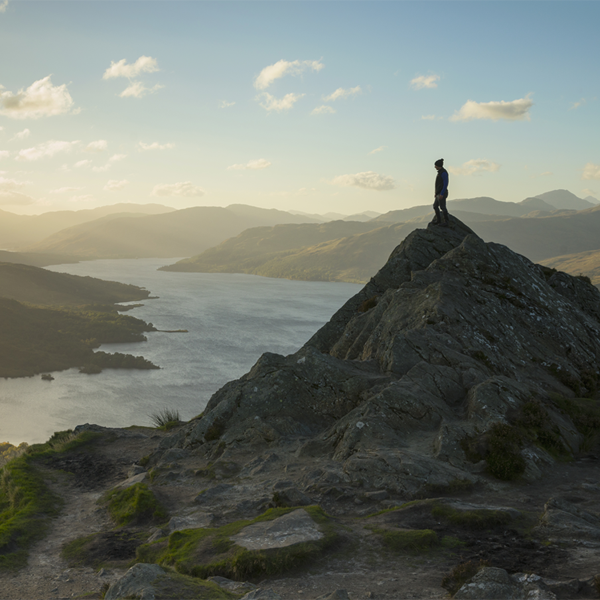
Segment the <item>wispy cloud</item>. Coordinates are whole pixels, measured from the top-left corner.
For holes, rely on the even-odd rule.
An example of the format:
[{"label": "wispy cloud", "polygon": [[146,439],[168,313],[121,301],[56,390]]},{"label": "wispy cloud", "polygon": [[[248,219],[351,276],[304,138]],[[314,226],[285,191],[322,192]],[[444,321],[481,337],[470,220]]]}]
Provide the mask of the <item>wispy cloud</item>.
[{"label": "wispy cloud", "polygon": [[90,165],[92,161],[88,159],[84,160],[82,160],[77,162],[73,165],[75,169],[76,168],[82,168]]},{"label": "wispy cloud", "polygon": [[355,86],[357,87],[347,89],[339,88],[329,95],[323,98],[324,102],[329,102],[337,100],[342,98],[346,98],[355,95],[360,94],[362,91],[360,86]]},{"label": "wispy cloud", "polygon": [[131,64],[127,64],[126,59],[123,59],[117,62],[111,61],[111,66],[107,68],[103,75],[103,79],[117,78],[122,77],[132,79],[142,73],[150,73],[159,71],[156,59],[143,55]]},{"label": "wispy cloud", "polygon": [[15,94],[9,91],[1,91],[5,88],[0,85],[0,114],[15,119],[24,119],[29,118],[34,119],[68,113],[72,108],[74,103],[67,89],[66,84],[55,86],[51,84],[51,75],[35,82],[26,89],[21,89]]},{"label": "wispy cloud", "polygon": [[266,92],[259,95],[256,99],[262,99],[259,105],[269,112],[274,110],[279,112],[291,109],[296,102],[302,98],[305,94],[300,94],[288,93],[282,99],[278,99]]},{"label": "wispy cloud", "polygon": [[102,152],[107,150],[108,144],[107,140],[95,140],[97,141],[90,142],[84,149],[85,152],[92,153],[97,153]]},{"label": "wispy cloud", "polygon": [[62,187],[57,189],[49,191],[49,194],[61,194],[74,192],[79,191],[83,189],[82,187]]},{"label": "wispy cloud", "polygon": [[375,154],[381,152],[385,149],[385,146],[381,146],[377,148],[368,153],[370,155]]},{"label": "wispy cloud", "polygon": [[468,176],[484,172],[494,172],[499,171],[500,165],[486,159],[473,159],[466,162],[460,167],[448,167],[447,169],[450,173],[458,175],[464,175]]},{"label": "wispy cloud", "polygon": [[153,93],[165,87],[163,85],[157,84],[150,88],[146,87],[142,83],[138,81],[133,81],[118,97],[128,97],[141,98],[148,94]]},{"label": "wispy cloud", "polygon": [[396,188],[394,178],[371,171],[354,174],[347,174],[335,177],[330,183],[336,185],[346,187],[357,187],[368,190],[381,191],[387,191]]},{"label": "wispy cloud", "polygon": [[138,148],[140,151],[161,150],[165,150],[174,148],[175,144],[171,143],[161,144],[157,142],[149,143],[149,144],[142,142],[138,142]]},{"label": "wispy cloud", "polygon": [[336,113],[336,111],[333,107],[326,105],[322,105],[317,107],[311,111],[311,114],[314,115],[328,114],[332,114]]},{"label": "wispy cloud", "polygon": [[272,165],[272,163],[265,159],[258,159],[256,160],[251,160],[246,164],[234,164],[226,168],[229,170],[257,170],[264,169]]},{"label": "wispy cloud", "polygon": [[320,71],[325,65],[318,60],[314,61],[309,60],[299,61],[287,61],[283,59],[272,65],[265,67],[256,78],[254,84],[255,88],[261,90],[268,88],[272,82],[286,75],[298,75],[307,70]]},{"label": "wispy cloud", "polygon": [[413,78],[410,82],[410,87],[416,90],[425,89],[432,89],[437,88],[437,83],[440,79],[439,75],[432,74],[427,76],[423,75]]},{"label": "wispy cloud", "polygon": [[111,192],[124,190],[123,189],[129,184],[129,180],[109,180],[106,184],[103,189],[106,191],[111,191]]},{"label": "wispy cloud", "polygon": [[186,182],[182,182],[171,184],[156,185],[153,190],[151,195],[156,196],[172,196],[195,197],[199,197],[205,194],[204,190],[188,181]]},{"label": "wispy cloud", "polygon": [[524,98],[508,102],[504,101],[495,101],[480,103],[469,100],[452,116],[450,120],[455,121],[481,120],[491,120],[495,121],[502,120],[530,120],[529,111],[533,104],[529,94]]},{"label": "wispy cloud", "polygon": [[30,134],[30,130],[26,128],[22,131],[15,134],[9,141],[22,140],[27,138]]},{"label": "wispy cloud", "polygon": [[71,197],[70,200],[71,202],[75,203],[90,202],[95,200],[94,196],[92,195],[89,194],[85,195],[76,195]]},{"label": "wispy cloud", "polygon": [[0,0],[0,13],[4,13],[6,10],[8,6],[9,2],[9,0]]},{"label": "wispy cloud", "polygon": [[54,156],[59,153],[70,152],[73,148],[79,144],[79,141],[71,141],[73,142],[51,140],[30,148],[19,151],[15,160],[24,161],[33,161]]},{"label": "wispy cloud", "polygon": [[8,151],[0,151],[0,160],[3,159],[8,158],[10,154],[10,152]]},{"label": "wispy cloud", "polygon": [[589,180],[600,180],[600,165],[595,164],[591,163],[587,163],[584,168],[582,175],[582,179]]},{"label": "wispy cloud", "polygon": [[232,106],[235,105],[235,102],[228,102],[224,100],[221,100],[219,104],[219,108],[227,108]]},{"label": "wispy cloud", "polygon": [[573,103],[569,110],[573,110],[578,108],[583,105],[586,104],[587,100],[584,98],[582,98],[578,101]]},{"label": "wispy cloud", "polygon": [[109,158],[107,163],[103,166],[97,167],[92,167],[93,172],[104,172],[109,170],[113,163],[124,159],[128,156],[124,154],[115,154]]},{"label": "wispy cloud", "polygon": [[8,179],[0,176],[0,205],[28,205],[35,202],[34,198],[19,191],[22,187],[28,184],[28,182],[20,181],[13,179]]}]

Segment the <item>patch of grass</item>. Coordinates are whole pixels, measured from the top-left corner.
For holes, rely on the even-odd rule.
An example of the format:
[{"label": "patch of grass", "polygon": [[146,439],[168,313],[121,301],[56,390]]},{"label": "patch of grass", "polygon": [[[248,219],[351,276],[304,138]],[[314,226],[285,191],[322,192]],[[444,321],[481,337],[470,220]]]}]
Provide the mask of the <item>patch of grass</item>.
[{"label": "patch of grass", "polygon": [[180,424],[181,422],[179,411],[175,409],[164,408],[159,411],[149,415],[155,427],[162,430],[167,431]]},{"label": "patch of grass", "polygon": [[115,522],[119,525],[134,525],[146,523],[152,521],[157,522],[161,522],[166,520],[168,516],[166,511],[156,499],[154,495],[144,483],[137,483],[127,488],[120,490],[112,490],[105,494],[103,500],[107,505],[108,511]]},{"label": "patch of grass", "polygon": [[573,399],[564,397],[557,394],[552,394],[551,399],[554,404],[558,408],[569,417],[579,432],[585,437],[582,446],[582,450],[591,450],[598,442],[600,438],[600,401],[597,399],[579,398]]},{"label": "patch of grass", "polygon": [[10,461],[0,470],[0,569],[18,569],[26,564],[29,546],[46,535],[51,519],[59,514],[63,501],[48,488],[37,466],[37,462],[58,454],[69,452],[96,439],[97,435],[87,432],[74,436],[71,430],[55,433],[46,443],[29,446],[24,453]]},{"label": "patch of grass", "polygon": [[366,300],[359,305],[358,310],[360,312],[365,313],[376,306],[377,306],[378,300],[378,296],[374,296]]},{"label": "patch of grass", "polygon": [[148,531],[121,530],[100,532],[77,538],[63,545],[60,555],[66,560],[70,567],[88,566],[97,569],[104,567],[111,568],[122,567],[135,558],[137,548],[148,536]]},{"label": "patch of grass", "polygon": [[225,430],[225,425],[217,421],[211,425],[206,432],[204,437],[207,442],[213,441],[219,439]]},{"label": "patch of grass", "polygon": [[374,532],[382,536],[384,545],[397,552],[405,552],[420,553],[425,552],[439,546],[440,542],[435,531],[429,529],[419,530],[393,530],[375,529]]},{"label": "patch of grass", "polygon": [[215,583],[208,581],[202,581],[196,578],[173,572],[169,572],[168,574],[160,576],[154,581],[152,585],[155,591],[155,600],[172,600],[175,598],[179,600],[226,600],[239,598],[239,595],[226,591]]},{"label": "patch of grass", "polygon": [[303,507],[317,524],[324,535],[321,539],[300,543],[288,547],[258,551],[248,550],[235,544],[230,538],[247,526],[259,522],[273,520],[296,509],[286,508],[270,509],[256,519],[239,521],[218,528],[194,529],[173,532],[167,540],[160,540],[153,544],[145,544],[138,549],[137,558],[138,562],[150,560],[159,564],[174,567],[178,572],[196,577],[205,578],[218,575],[232,579],[240,580],[277,574],[307,563],[321,555],[337,541],[338,537],[337,529],[319,506]]},{"label": "patch of grass", "polygon": [[459,510],[447,505],[435,503],[432,508],[431,514],[437,519],[442,519],[456,525],[473,530],[484,530],[506,525],[512,521],[511,515],[505,511],[485,509],[467,510]]},{"label": "patch of grass", "polygon": [[491,565],[486,561],[482,561],[478,564],[472,561],[471,561],[461,563],[456,566],[442,579],[441,586],[449,592],[451,596],[454,596],[463,585],[475,576],[480,569]]}]

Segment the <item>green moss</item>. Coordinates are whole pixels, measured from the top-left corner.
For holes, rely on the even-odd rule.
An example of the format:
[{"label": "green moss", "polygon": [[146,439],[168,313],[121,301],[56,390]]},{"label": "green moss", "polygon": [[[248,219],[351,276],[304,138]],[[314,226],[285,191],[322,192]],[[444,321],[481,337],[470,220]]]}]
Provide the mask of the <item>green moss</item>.
[{"label": "green moss", "polygon": [[107,504],[109,513],[115,522],[119,525],[139,524],[151,521],[159,522],[167,519],[167,512],[156,499],[154,495],[148,488],[146,484],[141,483],[137,483],[123,490],[113,490],[104,495],[103,501]]},{"label": "green moss", "polygon": [[364,313],[377,306],[378,300],[378,296],[374,296],[370,298],[361,303],[358,308],[358,311]]},{"label": "green moss", "polygon": [[248,550],[233,543],[230,538],[247,526],[259,522],[272,520],[294,510],[290,508],[271,509],[255,519],[239,521],[218,528],[194,529],[173,532],[165,543],[162,539],[154,544],[143,545],[138,549],[137,558],[139,562],[150,560],[159,564],[173,567],[179,572],[196,577],[206,578],[217,575],[233,579],[243,579],[280,573],[308,562],[318,557],[338,539],[336,528],[319,506],[303,507],[318,525],[324,536],[319,540],[295,544],[289,547],[259,551]]},{"label": "green moss", "polygon": [[511,522],[512,518],[509,513],[505,511],[485,509],[467,510],[459,510],[447,505],[434,503],[431,513],[436,519],[441,519],[462,527],[475,530],[484,530],[506,525]]},{"label": "green moss", "polygon": [[223,589],[215,583],[208,581],[202,581],[196,578],[177,573],[171,572],[157,578],[152,585],[155,591],[155,600],[173,600],[175,597],[179,600],[225,600],[239,598],[239,594],[234,594]]},{"label": "green moss", "polygon": [[389,530],[375,529],[374,532],[382,536],[384,545],[393,550],[399,552],[407,552],[419,553],[427,551],[440,545],[440,541],[437,535],[434,531],[429,529],[419,530]]},{"label": "green moss", "polygon": [[123,567],[135,558],[137,548],[148,536],[148,531],[119,530],[100,532],[77,538],[65,544],[61,550],[61,556],[66,560],[70,567],[77,567],[86,566],[98,569],[102,567],[113,568]]}]

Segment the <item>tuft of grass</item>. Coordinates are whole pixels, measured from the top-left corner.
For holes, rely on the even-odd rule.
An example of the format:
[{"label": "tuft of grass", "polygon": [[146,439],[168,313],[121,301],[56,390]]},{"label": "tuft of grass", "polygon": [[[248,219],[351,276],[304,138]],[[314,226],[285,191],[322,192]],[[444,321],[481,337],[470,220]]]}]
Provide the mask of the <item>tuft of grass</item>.
[{"label": "tuft of grass", "polygon": [[563,413],[567,414],[579,432],[585,437],[582,446],[582,450],[591,450],[598,442],[600,438],[600,401],[586,398],[566,398],[557,394],[552,394],[551,399],[555,406],[560,409]]},{"label": "tuft of grass", "polygon": [[358,310],[360,312],[365,313],[376,306],[377,306],[378,302],[378,296],[374,296],[368,299],[367,299],[359,305]]},{"label": "tuft of grass", "polygon": [[479,564],[469,561],[461,563],[456,566],[443,578],[441,583],[442,587],[448,591],[452,597],[455,595],[462,586],[476,575],[478,571],[487,566],[490,566],[489,562],[481,560]]},{"label": "tuft of grass", "polygon": [[443,504],[433,504],[431,515],[438,519],[443,519],[455,525],[474,530],[484,530],[506,525],[512,520],[511,515],[505,511],[485,509],[467,510],[459,510]]},{"label": "tuft of grass", "polygon": [[162,430],[167,431],[181,423],[180,414],[177,409],[164,408],[159,411],[149,415],[155,427]]},{"label": "tuft of grass", "polygon": [[222,588],[216,583],[209,581],[202,581],[196,578],[173,572],[170,572],[157,578],[152,585],[154,589],[156,600],[173,600],[175,597],[178,600],[232,600],[240,597],[239,595],[228,591]]},{"label": "tuft of grass", "polygon": [[282,508],[270,509],[255,519],[238,521],[218,528],[194,529],[173,532],[167,539],[159,540],[152,544],[141,545],[137,553],[137,562],[151,561],[166,566],[174,567],[180,573],[205,579],[212,576],[221,576],[232,579],[241,580],[277,574],[307,563],[321,555],[338,540],[337,529],[319,506],[303,507],[317,524],[324,535],[321,539],[295,544],[291,546],[260,551],[248,550],[235,544],[230,538],[250,524],[272,520],[296,509],[290,508]]},{"label": "tuft of grass", "polygon": [[113,490],[106,493],[102,499],[107,505],[108,511],[115,522],[119,525],[133,525],[146,523],[151,521],[158,522],[166,521],[168,515],[166,511],[156,499],[154,495],[144,483],[137,483],[127,488],[120,490]]}]

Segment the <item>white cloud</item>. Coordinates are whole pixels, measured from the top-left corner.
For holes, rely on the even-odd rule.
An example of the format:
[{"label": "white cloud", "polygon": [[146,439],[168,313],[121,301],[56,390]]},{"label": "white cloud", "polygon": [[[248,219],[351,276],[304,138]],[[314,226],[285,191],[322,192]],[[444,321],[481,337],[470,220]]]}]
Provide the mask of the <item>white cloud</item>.
[{"label": "white cloud", "polygon": [[0,176],[0,205],[26,205],[34,203],[35,201],[32,197],[22,193],[18,190],[29,183],[12,179],[7,179]]},{"label": "white cloud", "polygon": [[31,134],[30,130],[26,128],[23,131],[19,132],[10,140],[8,141],[21,140],[26,138]]},{"label": "white cloud", "polygon": [[16,160],[34,161],[43,158],[51,157],[59,153],[66,152],[70,152],[74,146],[78,145],[79,141],[68,142],[66,141],[56,141],[53,140],[36,145],[37,146],[19,151]]},{"label": "white cloud", "polygon": [[375,149],[370,152],[369,151],[369,155],[375,154],[379,152],[382,152],[385,148],[385,146],[381,146]]},{"label": "white cloud", "polygon": [[106,191],[121,191],[129,184],[129,180],[109,180],[103,189]]},{"label": "white cloud", "polygon": [[259,159],[255,160],[250,160],[246,165],[240,164],[234,164],[226,168],[229,170],[258,170],[263,169],[269,167],[272,163],[265,159]]},{"label": "white cloud", "polygon": [[499,170],[500,166],[499,164],[492,162],[486,159],[473,159],[466,162],[459,168],[448,167],[448,171],[453,174],[460,175],[471,175],[483,172],[495,172]]},{"label": "white cloud", "polygon": [[115,154],[109,158],[109,161],[112,162],[119,161],[124,159],[128,156],[124,154]]},{"label": "white cloud", "polygon": [[600,180],[600,166],[592,163],[587,163],[583,170],[582,179],[591,180]]},{"label": "white cloud", "polygon": [[270,94],[265,92],[257,97],[256,99],[263,98],[263,101],[259,104],[268,111],[274,110],[279,111],[288,110],[292,108],[295,103],[306,94],[299,94],[289,93],[279,100]]},{"label": "white cloud", "polygon": [[9,151],[0,151],[0,160],[6,158],[8,158],[10,154]]},{"label": "white cloud", "polygon": [[362,92],[360,85],[349,89],[339,88],[329,95],[323,98],[324,102],[329,102],[334,101],[341,98],[344,98],[358,94]]},{"label": "white cloud", "polygon": [[145,87],[142,83],[138,81],[134,81],[118,96],[123,97],[130,97],[141,98],[150,93],[153,93],[160,89],[162,89],[164,86],[160,84],[157,84],[151,88]]},{"label": "white cloud", "polygon": [[107,150],[108,142],[105,140],[98,140],[89,143],[84,149],[85,152],[94,153],[102,152]]},{"label": "white cloud", "polygon": [[469,99],[451,118],[452,121],[464,121],[480,119],[491,120],[496,121],[501,119],[508,120],[530,120],[529,111],[533,104],[529,94],[524,98],[508,102],[504,101],[493,101],[485,103],[478,103]]},{"label": "white cloud", "polygon": [[435,120],[435,115],[424,115],[420,118],[423,120]]},{"label": "white cloud", "polygon": [[65,84],[58,86],[53,86],[51,82],[51,75],[37,81],[25,90],[21,89],[16,95],[9,91],[3,92],[4,87],[0,86],[0,114],[11,118],[20,119],[30,118],[34,119],[68,113],[74,103]]},{"label": "white cloud", "polygon": [[325,66],[319,61],[312,61],[308,60],[302,61],[297,60],[292,62],[284,60],[280,60],[272,65],[265,67],[256,78],[254,84],[255,88],[261,90],[265,89],[270,86],[273,81],[282,77],[287,74],[292,75],[299,75],[308,69],[319,72]]},{"label": "white cloud", "polygon": [[49,194],[60,194],[74,192],[79,191],[83,189],[82,187],[62,187],[57,189],[49,191]]},{"label": "white cloud", "polygon": [[103,79],[108,79],[112,78],[125,77],[130,79],[137,76],[142,73],[150,73],[159,71],[156,59],[146,56],[141,56],[136,62],[128,65],[125,58],[117,62],[111,61],[111,66],[107,69],[103,75]]},{"label": "white cloud", "polygon": [[432,89],[437,88],[437,83],[440,79],[439,75],[432,74],[427,76],[418,76],[414,78],[410,81],[410,85],[413,89],[417,90],[422,89]]},{"label": "white cloud", "polygon": [[175,146],[173,143],[159,144],[158,142],[154,142],[149,144],[142,142],[138,142],[138,148],[140,151],[157,150],[162,150],[171,149]]},{"label": "white cloud", "polygon": [[326,105],[322,105],[320,106],[315,108],[311,113],[312,115],[327,114],[332,114],[336,113],[336,110],[330,106]]},{"label": "white cloud", "polygon": [[0,13],[4,13],[6,11],[9,1],[10,0],[0,0]]},{"label": "white cloud", "polygon": [[174,196],[195,197],[199,197],[205,194],[204,190],[188,181],[189,182],[182,182],[171,184],[156,185],[153,190],[151,195],[156,196]]},{"label": "white cloud", "polygon": [[329,183],[345,187],[351,186],[369,190],[382,191],[390,190],[395,188],[395,182],[393,178],[370,171],[353,174],[347,174],[336,177]]},{"label": "white cloud", "polygon": [[76,168],[79,168],[86,167],[90,165],[92,161],[88,159],[84,160],[82,160],[77,162],[73,165],[75,169]]},{"label": "white cloud", "polygon": [[224,100],[221,100],[219,104],[219,108],[227,108],[232,106],[235,105],[235,102],[228,102]]},{"label": "white cloud", "polygon": [[569,109],[569,110],[573,110],[578,108],[583,105],[586,104],[587,100],[585,98],[581,98],[578,102],[574,102],[570,108]]}]

